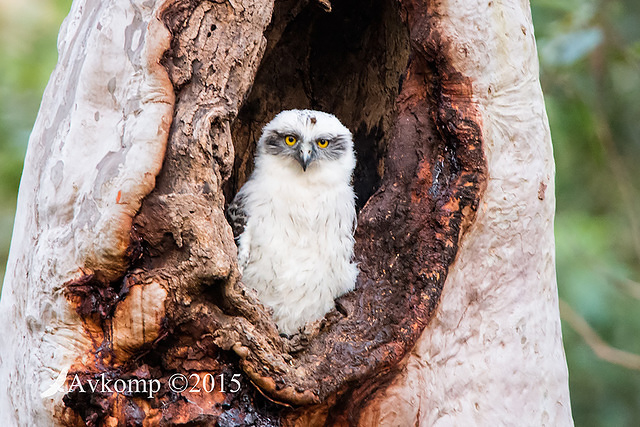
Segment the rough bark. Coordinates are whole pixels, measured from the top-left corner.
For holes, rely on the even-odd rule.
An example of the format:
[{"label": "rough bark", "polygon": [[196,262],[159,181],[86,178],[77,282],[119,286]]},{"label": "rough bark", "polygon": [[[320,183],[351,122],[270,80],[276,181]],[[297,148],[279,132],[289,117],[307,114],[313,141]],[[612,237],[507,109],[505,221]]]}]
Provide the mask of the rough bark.
[{"label": "rough bark", "polygon": [[[536,74],[530,19],[522,22],[520,43],[530,48],[512,58],[501,51],[517,44],[497,30],[526,5],[513,2],[466,5],[412,1],[361,0],[356,2],[252,1],[215,2],[191,0],[135,3],[114,1],[109,3],[76,2],[60,34],[60,63],[52,77],[30,142],[19,199],[18,215],[0,315],[13,317],[19,333],[3,335],[0,376],[9,385],[6,405],[30,410],[0,410],[4,420],[25,424],[102,424],[280,425],[436,423],[436,408],[452,406],[453,420],[473,419],[456,405],[468,404],[475,397],[462,393],[451,403],[431,399],[431,390],[442,390],[452,362],[487,380],[502,367],[492,363],[466,365],[464,356],[484,353],[463,338],[490,326],[493,342],[528,349],[544,348],[543,353],[509,352],[511,366],[542,365],[553,378],[522,398],[545,411],[549,402],[568,404],[555,292],[551,227],[553,199],[545,189],[553,186],[548,134]],[[254,145],[263,124],[284,108],[315,108],[333,112],[354,132],[359,163],[353,180],[360,200],[355,249],[361,272],[355,291],[337,300],[337,309],[296,337],[281,338],[267,311],[240,281],[231,231],[222,212],[250,172]],[[513,169],[500,155],[504,151],[531,161],[541,200],[530,200],[515,190],[530,178],[500,183],[520,217],[500,201],[498,186],[483,201],[479,223],[473,223],[486,183],[488,163],[490,177]],[[539,257],[513,258],[523,270],[503,258],[499,266],[492,252],[458,252],[459,245],[496,250],[495,233],[505,222],[505,248],[531,223],[544,248]],[[163,386],[154,397],[110,392],[56,392],[57,386],[77,380],[86,385],[105,374],[109,378],[159,379]],[[212,393],[170,390],[170,377],[177,373],[196,378],[239,375],[239,392],[217,389]],[[484,283],[486,292],[516,293],[529,284],[527,305],[508,297],[495,308],[474,304],[469,279]],[[525,334],[513,334],[503,312],[506,306],[548,314],[546,322],[533,321]],[[437,366],[425,365],[439,333],[445,336],[450,357]],[[504,99],[537,112],[531,119],[508,123],[501,118],[514,113]],[[398,396],[412,396],[420,405],[393,412]],[[30,371],[38,378],[38,387],[22,387]],[[525,279],[490,286],[520,271]],[[502,378],[491,391],[508,390],[513,383]],[[418,379],[422,391],[406,394],[411,380]],[[567,407],[549,419],[567,423]],[[508,80],[511,63],[524,75]],[[461,325],[440,320],[450,311]],[[506,148],[506,134],[523,143]],[[490,418],[483,401],[478,419]],[[487,96],[505,90],[512,98]],[[428,323],[439,303],[437,322]],[[421,336],[416,354],[407,355]],[[544,146],[525,138],[542,137]],[[445,302],[439,302],[446,281]]]}]

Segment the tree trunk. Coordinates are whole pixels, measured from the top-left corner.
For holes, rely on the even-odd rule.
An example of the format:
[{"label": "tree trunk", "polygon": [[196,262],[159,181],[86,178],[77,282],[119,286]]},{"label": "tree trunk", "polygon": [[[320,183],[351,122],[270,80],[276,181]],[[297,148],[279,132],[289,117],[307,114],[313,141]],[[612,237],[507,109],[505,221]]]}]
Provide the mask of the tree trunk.
[{"label": "tree trunk", "polygon": [[[28,148],[0,314],[12,330],[2,335],[0,359],[0,419],[10,425],[333,425],[496,424],[571,425],[571,417],[556,295],[553,238],[553,166],[550,139],[539,82],[529,5],[513,1],[478,2],[401,0],[315,1],[114,1],[104,2],[76,1],[59,35],[59,63],[48,86]],[[361,272],[355,290],[337,300],[337,309],[299,335],[281,338],[267,311],[242,283],[237,269],[236,248],[223,209],[251,172],[253,152],[261,127],[282,109],[311,108],[333,112],[353,131],[358,159],[354,182],[359,202],[356,254]]]}]

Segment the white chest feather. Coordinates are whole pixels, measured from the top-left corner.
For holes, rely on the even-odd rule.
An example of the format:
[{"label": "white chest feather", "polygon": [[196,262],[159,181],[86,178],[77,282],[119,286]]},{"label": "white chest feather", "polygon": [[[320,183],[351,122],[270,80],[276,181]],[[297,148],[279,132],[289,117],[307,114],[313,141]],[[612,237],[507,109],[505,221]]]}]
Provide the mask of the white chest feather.
[{"label": "white chest feather", "polygon": [[316,165],[305,172],[288,160],[272,156],[267,156],[258,162],[251,178],[242,189],[247,220],[243,234],[239,238],[239,264],[242,270],[243,282],[257,291],[261,301],[274,309],[274,319],[283,333],[291,334],[308,321],[323,317],[325,313],[334,307],[334,299],[353,288],[358,271],[356,265],[352,263],[354,239],[353,228],[355,219],[354,194],[350,184],[350,170],[345,171],[343,165],[337,164]]}]

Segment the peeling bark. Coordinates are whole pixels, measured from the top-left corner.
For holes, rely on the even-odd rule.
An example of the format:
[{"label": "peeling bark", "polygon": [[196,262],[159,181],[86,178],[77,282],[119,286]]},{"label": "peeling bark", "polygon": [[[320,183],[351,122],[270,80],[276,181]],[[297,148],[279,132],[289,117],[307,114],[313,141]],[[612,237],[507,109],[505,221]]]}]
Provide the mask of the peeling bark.
[{"label": "peeling bark", "polygon": [[[488,20],[493,50],[509,42],[491,32],[505,21],[509,8],[499,2],[501,14],[495,15],[493,2],[464,7],[428,1],[360,0],[356,2],[258,1],[219,2],[190,0],[122,4],[116,0],[98,5],[76,2],[60,36],[60,63],[52,77],[29,147],[1,312],[27,333],[3,336],[2,352],[0,377],[17,388],[7,391],[7,405],[32,408],[29,412],[0,410],[0,419],[25,424],[110,425],[364,425],[434,423],[438,420],[410,405],[402,415],[392,409],[412,378],[429,377],[413,395],[424,406],[441,373],[419,365],[434,347],[433,335],[449,333],[456,349],[456,338],[475,328],[472,322],[461,331],[449,322],[444,332],[438,320],[453,296],[473,289],[459,275],[480,260],[480,272],[493,262],[491,254],[461,252],[459,248],[493,239],[493,229],[474,222],[481,200],[489,211],[494,199],[482,196],[494,166],[490,150],[503,150],[498,129],[505,125],[492,112],[508,111],[509,105],[492,106],[488,93],[500,89],[500,75],[487,86],[483,68],[475,65],[488,48],[468,18]],[[284,108],[313,108],[334,112],[354,133],[358,162],[354,178],[359,210],[355,250],[361,272],[355,290],[337,300],[337,309],[296,337],[281,337],[267,310],[241,282],[236,263],[236,248],[223,209],[251,172],[254,144],[263,125]],[[158,380],[161,386],[154,395],[78,390],[104,379]],[[201,384],[205,378],[236,379],[237,391],[218,386],[213,392],[176,391],[169,386],[177,373]],[[566,371],[559,341],[549,344],[547,361],[557,380],[551,385],[558,400],[566,404]],[[550,313],[551,335],[559,339],[557,304],[531,299]],[[33,371],[43,386],[19,388]],[[536,120],[538,135],[548,135],[543,112]],[[553,187],[549,175],[536,182],[536,203],[540,188]],[[48,386],[57,379],[66,382],[66,395]],[[510,61],[506,57],[486,66],[501,71]],[[473,300],[453,307],[463,319]],[[521,32],[531,41],[529,20]],[[549,219],[549,197],[542,213]],[[488,363],[483,373],[500,367]],[[517,226],[521,218],[505,218]],[[549,150],[540,155],[550,163]],[[556,295],[552,285],[544,295]],[[15,242],[34,241],[34,247]]]}]

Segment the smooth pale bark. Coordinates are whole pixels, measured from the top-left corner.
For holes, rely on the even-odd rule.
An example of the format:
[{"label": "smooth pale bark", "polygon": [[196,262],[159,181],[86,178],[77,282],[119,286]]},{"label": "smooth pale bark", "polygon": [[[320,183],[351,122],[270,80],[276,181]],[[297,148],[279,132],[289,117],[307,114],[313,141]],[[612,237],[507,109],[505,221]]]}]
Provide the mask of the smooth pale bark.
[{"label": "smooth pale bark", "polygon": [[[12,243],[0,306],[0,324],[4,325],[0,339],[0,421],[4,425],[42,426],[54,424],[54,415],[63,416],[62,392],[57,392],[56,378],[63,379],[73,363],[92,356],[91,347],[101,340],[102,330],[83,323],[64,293],[64,284],[92,272],[98,266],[103,279],[110,280],[122,275],[127,266],[126,252],[133,218],[143,199],[153,188],[163,160],[174,101],[173,89],[166,72],[159,62],[170,41],[169,33],[155,14],[161,2],[134,0],[130,2],[83,0],[75,2],[61,29],[58,42],[59,62],[51,77],[29,142],[18,200]],[[150,316],[147,323],[153,324],[161,313],[141,310],[134,317]],[[144,293],[137,292],[140,307],[144,307]],[[142,339],[153,340],[153,332]]]},{"label": "smooth pale bark", "polygon": [[551,140],[541,89],[532,21],[528,1],[477,1],[447,0],[437,6],[442,32],[451,43],[450,55],[457,60],[454,66],[473,81],[473,93],[482,115],[485,148],[488,165],[487,186],[474,223],[463,239],[456,261],[450,269],[436,313],[412,352],[406,359],[402,373],[388,389],[377,396],[364,412],[360,425],[415,425],[434,426],[499,425],[572,426],[567,369],[562,343],[555,272],[555,251],[553,229],[554,209],[554,167]]}]

